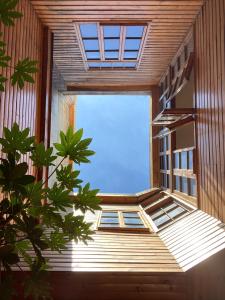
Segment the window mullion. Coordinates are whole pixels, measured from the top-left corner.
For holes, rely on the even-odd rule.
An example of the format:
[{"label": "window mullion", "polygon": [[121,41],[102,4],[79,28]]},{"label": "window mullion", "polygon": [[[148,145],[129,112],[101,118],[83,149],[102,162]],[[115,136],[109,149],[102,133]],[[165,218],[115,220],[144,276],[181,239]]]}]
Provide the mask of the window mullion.
[{"label": "window mullion", "polygon": [[101,26],[98,22],[97,26],[98,34],[99,43],[100,59],[101,61],[105,61],[104,48],[104,37],[103,26]]},{"label": "window mullion", "polygon": [[126,32],[126,28],[125,26],[121,26],[120,38],[120,42],[119,57],[119,61],[123,61],[124,55],[125,42]]},{"label": "window mullion", "polygon": [[121,228],[125,227],[125,224],[122,212],[120,211],[118,211],[119,221],[120,227],[123,227]]}]

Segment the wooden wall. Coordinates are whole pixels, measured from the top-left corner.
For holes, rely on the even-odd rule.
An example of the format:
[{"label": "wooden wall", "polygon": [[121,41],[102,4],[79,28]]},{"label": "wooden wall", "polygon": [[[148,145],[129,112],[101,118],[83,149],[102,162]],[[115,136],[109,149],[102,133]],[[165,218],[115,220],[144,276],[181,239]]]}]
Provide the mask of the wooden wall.
[{"label": "wooden wall", "polygon": [[[17,20],[14,27],[6,27],[1,24],[0,29],[3,33],[3,38],[7,45],[6,50],[8,55],[12,56],[12,66],[20,59],[28,58],[41,62],[42,52],[42,25],[28,0],[20,0],[18,6],[18,11],[22,11],[23,15],[22,19]],[[36,128],[39,92],[40,86],[40,73],[35,75],[35,84],[25,84],[24,90],[20,90],[17,86],[13,87],[7,81],[5,93],[0,92],[0,136],[2,136],[4,126],[10,127],[15,121],[22,127],[30,127],[32,136],[36,134]],[[2,73],[9,78],[13,71],[10,67]],[[39,68],[41,67],[39,63]]]},{"label": "wooden wall", "polygon": [[220,221],[199,210],[196,210],[173,224],[167,228],[160,231],[159,235],[162,240],[170,252],[172,254],[183,271],[186,271],[194,267],[225,248],[225,234],[224,230],[223,225]]},{"label": "wooden wall", "polygon": [[224,41],[225,29],[225,24],[224,20],[225,14],[225,0],[207,0],[201,12],[196,21],[195,32],[195,45],[196,63],[195,67],[196,73],[196,103],[198,115],[197,120],[197,144],[199,167],[199,176],[198,180],[199,186],[199,208],[225,222],[225,138],[224,134],[225,130],[225,47]]}]

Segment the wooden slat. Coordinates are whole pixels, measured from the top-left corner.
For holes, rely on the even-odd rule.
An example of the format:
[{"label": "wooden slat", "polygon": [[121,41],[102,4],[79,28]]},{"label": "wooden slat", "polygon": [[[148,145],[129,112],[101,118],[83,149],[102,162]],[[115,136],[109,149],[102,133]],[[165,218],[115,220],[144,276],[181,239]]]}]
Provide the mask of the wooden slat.
[{"label": "wooden slat", "polygon": [[224,8],[225,0],[217,1],[211,0],[206,3],[196,22],[195,38],[196,42],[196,105],[198,110],[197,125],[197,130],[198,142],[197,146],[199,166],[199,206],[206,212],[225,221],[225,204],[224,200],[225,190],[225,176],[224,157],[225,153],[224,134],[225,107],[224,78],[225,74],[224,59],[225,54],[224,45],[224,30],[225,26],[224,17]]},{"label": "wooden slat", "polygon": [[[15,26],[10,27],[6,27],[1,24],[1,30],[3,33],[3,39],[6,43],[6,53],[12,57],[12,61],[11,64],[14,65],[21,59],[28,57],[39,62],[39,69],[41,64],[42,31],[42,26],[40,21],[37,17],[30,3],[26,0],[21,0],[18,5],[17,10],[23,13],[23,17],[15,22]],[[30,84],[26,83],[22,91],[16,86],[12,87],[9,81],[6,84],[6,88],[4,93],[1,92],[0,111],[0,137],[3,133],[3,126],[11,127],[14,122],[17,122],[22,128],[29,127],[32,135],[36,135],[36,129],[37,131],[36,123],[37,107],[40,83],[39,81],[40,73],[34,74],[35,84]],[[13,72],[13,68],[8,68],[7,71],[4,71],[9,79]],[[35,172],[29,163],[29,169],[30,173]],[[28,156],[24,159],[29,160]]]},{"label": "wooden slat", "polygon": [[[47,25],[53,30],[55,35],[54,54],[54,60],[68,86],[73,86],[73,91],[87,90],[89,85],[94,88],[98,85],[98,89],[113,83],[114,85],[121,86],[125,89],[129,86],[136,86],[137,90],[141,85],[148,86],[157,84],[169,62],[172,58],[198,13],[204,1],[129,1],[125,0],[121,1],[41,1],[31,1],[31,2],[43,23]],[[103,21],[110,22],[125,21],[132,22],[145,21],[151,21],[151,26],[149,35],[146,41],[143,53],[138,70],[93,70],[87,71],[85,67],[78,43],[77,37],[73,25],[73,21],[94,21],[99,22]]]}]

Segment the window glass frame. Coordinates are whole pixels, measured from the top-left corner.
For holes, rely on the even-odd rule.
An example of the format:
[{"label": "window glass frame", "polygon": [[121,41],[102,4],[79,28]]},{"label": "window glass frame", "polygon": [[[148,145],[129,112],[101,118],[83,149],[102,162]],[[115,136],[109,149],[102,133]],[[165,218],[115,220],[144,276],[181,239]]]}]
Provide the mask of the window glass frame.
[{"label": "window glass frame", "polygon": [[[113,70],[137,70],[139,66],[148,34],[150,26],[150,22],[139,22],[135,23],[129,22],[125,23],[115,22],[92,22],[89,21],[85,22],[74,22],[76,32],[81,53],[84,61],[86,70]],[[99,45],[100,59],[96,59],[88,58],[86,54],[93,50],[86,51],[84,45],[83,40],[96,40],[96,38],[88,37],[83,37],[81,33],[80,26],[83,25],[97,25],[97,38]],[[105,27],[108,28],[111,26],[119,27],[120,34],[119,38],[114,36],[105,36]],[[125,31],[131,27],[143,27],[142,36],[134,34],[134,36],[127,36]],[[119,49],[111,49],[105,50],[105,41],[113,39],[119,40]],[[139,45],[138,49],[131,49],[126,50],[126,42],[130,43],[133,40],[139,40]],[[118,59],[115,57],[111,59],[107,53],[108,59],[104,53],[113,52],[119,52]],[[133,57],[125,57],[125,52],[132,52]],[[109,62],[111,63],[107,68],[103,62]],[[102,63],[104,64],[95,65],[91,63]],[[120,65],[115,62],[124,63]],[[133,52],[138,52],[134,54]]]},{"label": "window glass frame", "polygon": [[[149,233],[151,228],[149,223],[146,219],[142,212],[137,209],[132,210],[120,209],[103,209],[99,214],[99,215],[96,228],[101,231],[113,231],[138,232]],[[106,213],[107,214],[114,213],[112,214],[117,213],[118,219],[118,226],[114,226],[115,223],[106,223],[105,222],[106,226],[102,222],[102,218],[106,218],[110,219],[112,217],[102,216]],[[127,222],[127,218],[128,219],[132,220],[130,224]],[[129,214],[133,215],[130,217],[127,215]],[[137,223],[135,223],[135,220],[137,220]]]}]

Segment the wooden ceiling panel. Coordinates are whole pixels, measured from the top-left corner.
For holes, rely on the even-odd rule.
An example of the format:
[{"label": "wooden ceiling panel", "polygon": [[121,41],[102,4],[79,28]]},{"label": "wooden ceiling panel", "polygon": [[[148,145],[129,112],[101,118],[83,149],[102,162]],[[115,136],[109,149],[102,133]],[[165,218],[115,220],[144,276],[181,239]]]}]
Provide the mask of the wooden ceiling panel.
[{"label": "wooden ceiling panel", "polygon": [[[124,85],[124,86],[143,85],[150,86],[158,83],[162,75],[168,66],[200,10],[204,0],[175,0],[171,1],[161,0],[157,1],[153,0],[116,0],[112,1],[108,0],[73,0],[69,1],[61,0],[56,1],[52,0],[32,0],[31,3],[44,24],[49,26],[54,33],[54,62],[68,86],[79,86]],[[135,21],[151,21],[151,26],[138,70],[86,70],[84,64],[74,28],[73,21]]]}]

